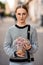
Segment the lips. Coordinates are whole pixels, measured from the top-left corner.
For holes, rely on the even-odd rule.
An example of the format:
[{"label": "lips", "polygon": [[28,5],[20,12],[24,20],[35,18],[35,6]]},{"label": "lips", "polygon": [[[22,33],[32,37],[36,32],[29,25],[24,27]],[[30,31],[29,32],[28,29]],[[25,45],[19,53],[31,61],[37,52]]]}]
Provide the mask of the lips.
[{"label": "lips", "polygon": [[22,18],[21,20],[23,20]]}]

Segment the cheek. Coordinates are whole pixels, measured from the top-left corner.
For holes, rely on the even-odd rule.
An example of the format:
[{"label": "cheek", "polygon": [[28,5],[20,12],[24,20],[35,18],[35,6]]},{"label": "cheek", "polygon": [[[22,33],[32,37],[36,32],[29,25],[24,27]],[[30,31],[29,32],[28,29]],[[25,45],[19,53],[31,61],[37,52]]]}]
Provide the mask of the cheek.
[{"label": "cheek", "polygon": [[26,19],[27,17],[27,15],[26,15],[22,18]]},{"label": "cheek", "polygon": [[16,15],[16,18],[19,19],[21,17],[18,15]]},{"label": "cheek", "polygon": [[26,13],[24,16],[24,18],[27,18],[28,14]]}]

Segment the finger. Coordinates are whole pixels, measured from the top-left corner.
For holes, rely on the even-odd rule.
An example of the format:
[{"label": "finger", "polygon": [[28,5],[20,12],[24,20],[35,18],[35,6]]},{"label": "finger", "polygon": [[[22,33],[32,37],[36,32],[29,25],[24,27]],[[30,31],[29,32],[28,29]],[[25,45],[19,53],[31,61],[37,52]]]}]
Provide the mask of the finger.
[{"label": "finger", "polygon": [[20,57],[25,57],[22,55],[17,55]]},{"label": "finger", "polygon": [[23,57],[26,55],[23,53],[22,54],[18,54],[18,56]]},{"label": "finger", "polygon": [[27,50],[30,50],[31,49],[31,45],[29,46],[27,46]]},{"label": "finger", "polygon": [[23,48],[26,49],[26,45],[23,45]]}]

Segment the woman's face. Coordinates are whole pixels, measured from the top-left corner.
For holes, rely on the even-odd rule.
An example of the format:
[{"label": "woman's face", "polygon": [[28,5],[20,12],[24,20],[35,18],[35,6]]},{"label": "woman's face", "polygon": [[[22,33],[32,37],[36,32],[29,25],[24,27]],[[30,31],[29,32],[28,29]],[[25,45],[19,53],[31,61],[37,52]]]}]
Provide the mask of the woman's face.
[{"label": "woman's face", "polygon": [[28,14],[26,10],[23,8],[18,8],[16,12],[17,21],[21,22],[21,23],[25,22],[26,19]]}]

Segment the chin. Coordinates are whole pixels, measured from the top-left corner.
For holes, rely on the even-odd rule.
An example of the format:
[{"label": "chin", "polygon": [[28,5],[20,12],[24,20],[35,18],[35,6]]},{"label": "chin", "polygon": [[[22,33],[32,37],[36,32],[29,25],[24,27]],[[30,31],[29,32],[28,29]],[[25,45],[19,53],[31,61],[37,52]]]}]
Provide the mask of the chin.
[{"label": "chin", "polygon": [[19,21],[22,23],[24,23],[24,21]]}]

